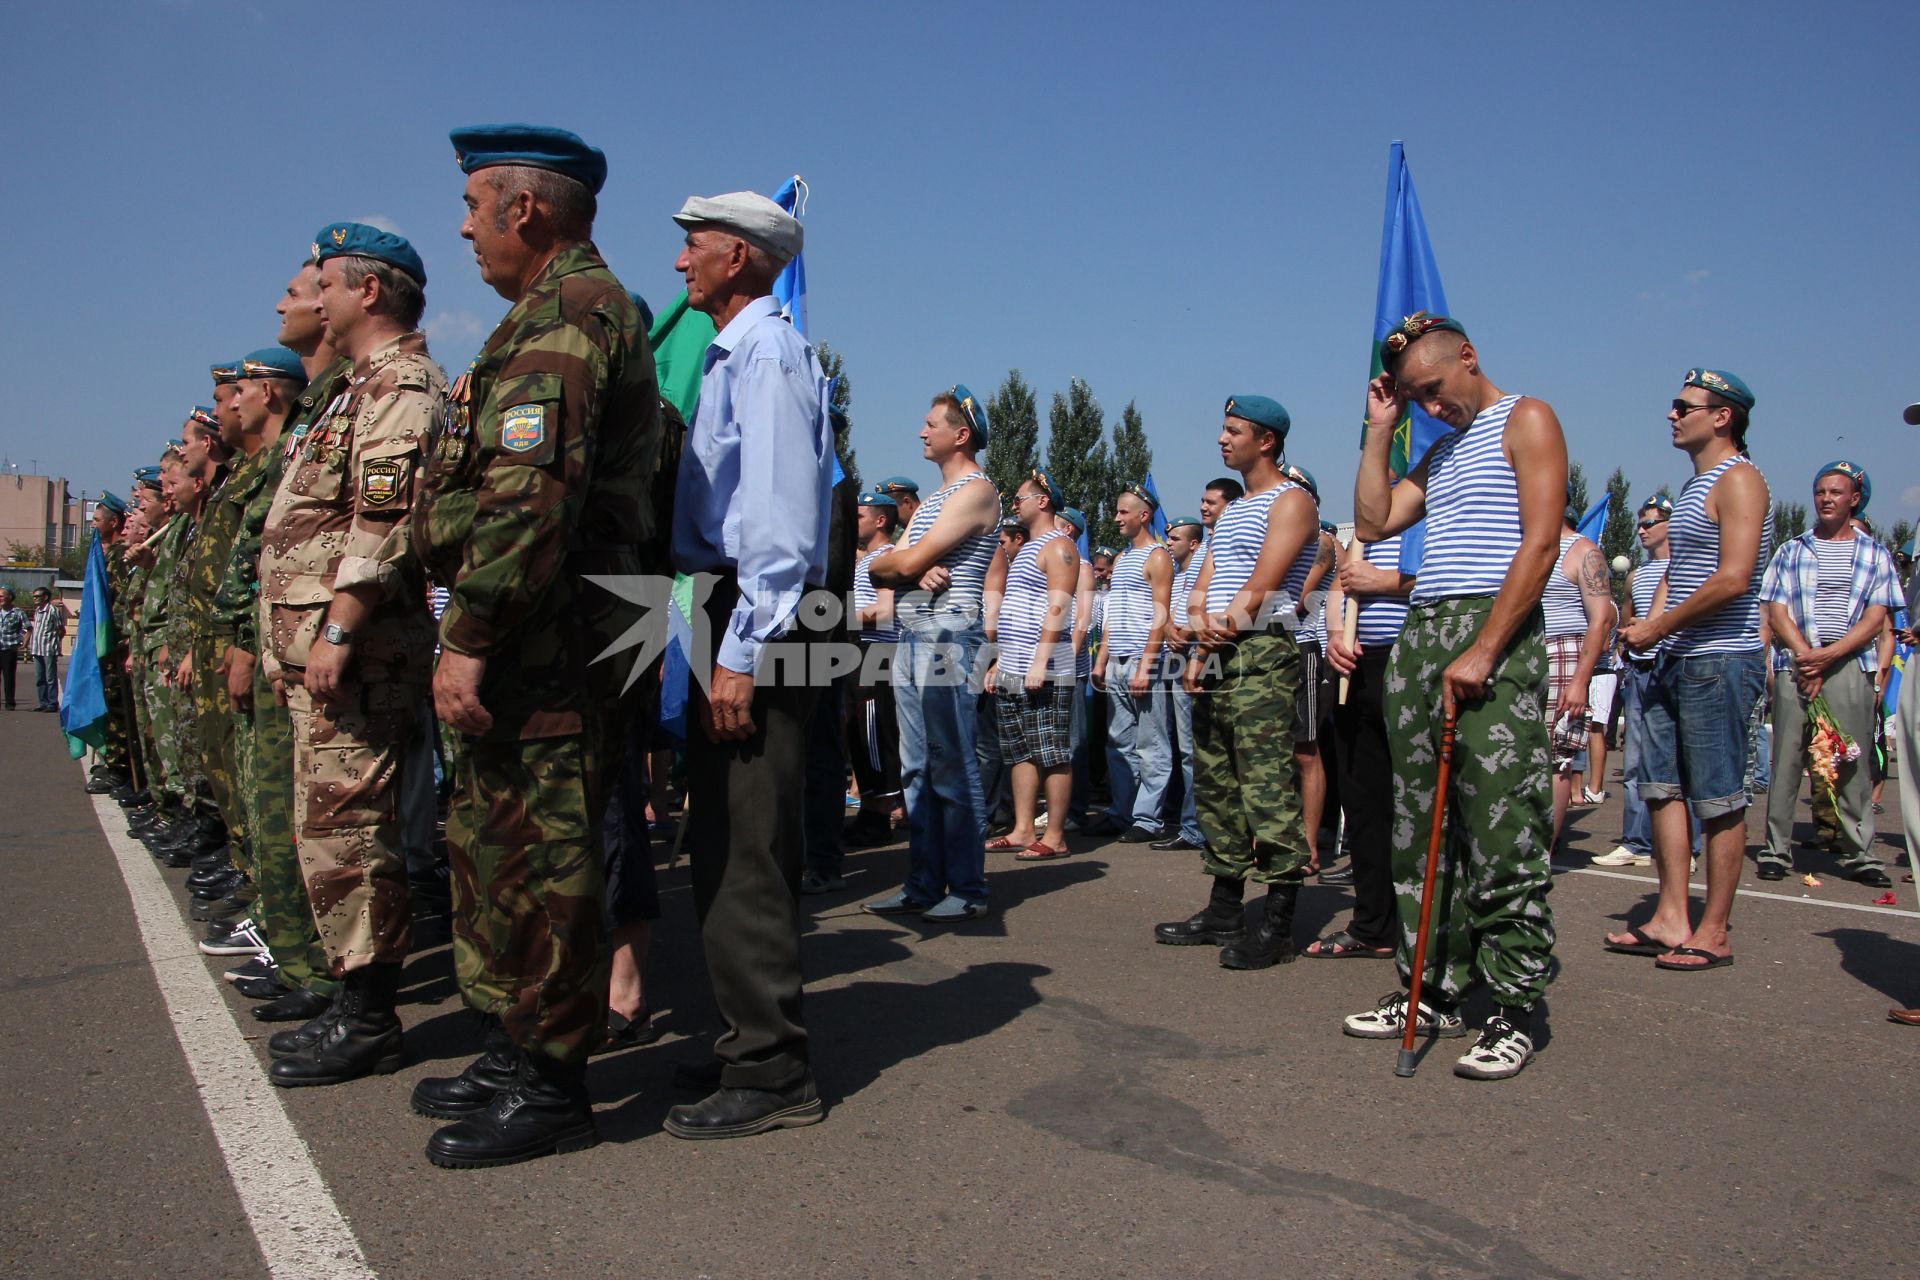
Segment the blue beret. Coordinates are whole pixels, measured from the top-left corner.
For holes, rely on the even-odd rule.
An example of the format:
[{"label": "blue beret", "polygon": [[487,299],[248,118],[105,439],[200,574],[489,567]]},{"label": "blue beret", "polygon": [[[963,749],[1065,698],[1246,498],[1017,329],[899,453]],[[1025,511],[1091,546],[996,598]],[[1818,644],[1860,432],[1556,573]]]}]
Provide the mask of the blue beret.
[{"label": "blue beret", "polygon": [[867,491],[859,494],[857,498],[857,504],[863,506],[885,507],[897,509],[898,504],[894,498],[886,494],[872,491]]},{"label": "blue beret", "polygon": [[916,481],[904,476],[893,476],[881,482],[878,489],[895,494],[904,493],[918,495],[919,489]]},{"label": "blue beret", "polygon": [[153,486],[158,486],[160,479],[160,468],[156,465],[149,465],[137,469],[131,474],[136,485]]},{"label": "blue beret", "polygon": [[1338,530],[1336,525],[1332,521],[1322,520],[1319,523],[1320,530],[1328,534],[1337,535]]},{"label": "blue beret", "polygon": [[1378,353],[1382,368],[1387,368],[1393,360],[1418,338],[1435,331],[1454,332],[1464,339],[1468,337],[1463,325],[1453,317],[1417,311],[1406,317],[1380,339]]},{"label": "blue beret", "polygon": [[597,194],[602,188],[608,171],[604,154],[567,130],[522,124],[468,126],[451,131],[449,136],[455,148],[455,159],[467,175],[484,168],[507,165],[532,167],[551,171],[576,180]]},{"label": "blue beret", "polygon": [[242,358],[241,365],[241,376],[247,378],[275,378],[295,381],[304,385],[307,380],[304,367],[298,355],[288,348],[277,346],[255,350]]},{"label": "blue beret", "polygon": [[1064,495],[1047,471],[1035,469],[1031,473],[1031,479],[1041,485],[1049,500],[1050,510],[1058,515],[1065,506]]},{"label": "blue beret", "polygon": [[1204,530],[1204,523],[1196,516],[1180,516],[1169,519],[1168,526],[1169,533],[1173,528],[1190,527]]},{"label": "blue beret", "polygon": [[1159,511],[1160,505],[1158,498],[1142,482],[1123,485],[1122,492],[1135,497],[1146,504],[1150,513]]},{"label": "blue beret", "polygon": [[655,322],[655,314],[647,302],[638,292],[629,290],[627,294],[641,314],[643,329],[650,334]]},{"label": "blue beret", "polygon": [[972,425],[973,446],[977,450],[986,448],[988,441],[988,418],[984,407],[964,384],[955,383],[948,392],[959,404]]},{"label": "blue beret", "polygon": [[999,523],[1000,530],[1011,533],[1016,532],[1025,533],[1025,527],[1017,517],[1009,515],[1002,518]]},{"label": "blue beret", "polygon": [[1115,558],[1117,554],[1116,550],[1112,547],[1104,544],[1094,546],[1091,550],[1091,555],[1096,556],[1105,556],[1111,558]]},{"label": "blue beret", "polygon": [[1671,498],[1662,493],[1656,493],[1643,501],[1638,509],[1643,510],[1650,507],[1657,509],[1664,515],[1670,516],[1674,508]]},{"label": "blue beret", "polygon": [[1286,477],[1307,490],[1313,498],[1317,504],[1319,500],[1319,493],[1316,481],[1308,470],[1296,464],[1288,464],[1285,470]]},{"label": "blue beret", "polygon": [[216,387],[238,381],[241,377],[240,362],[216,363],[210,367],[210,373],[213,383]]},{"label": "blue beret", "polygon": [[1853,514],[1857,516],[1864,515],[1869,505],[1872,491],[1870,479],[1866,470],[1857,464],[1847,460],[1836,460],[1826,464],[1816,473],[1815,482],[1828,474],[1841,474],[1852,480],[1861,496],[1860,502]]},{"label": "blue beret", "polygon": [[316,235],[311,252],[318,263],[339,256],[365,257],[386,263],[402,271],[424,286],[427,280],[426,270],[420,256],[405,238],[366,224],[351,222],[339,222],[326,225]]},{"label": "blue beret", "polygon": [[1687,372],[1683,385],[1702,388],[1751,412],[1755,402],[1754,395],[1743,381],[1732,373],[1696,367]]},{"label": "blue beret", "polygon": [[197,422],[217,433],[221,427],[215,410],[207,406],[195,406],[190,410],[186,421]]},{"label": "blue beret", "polygon": [[1058,512],[1059,517],[1069,522],[1079,533],[1084,533],[1087,526],[1087,520],[1084,514],[1076,508],[1066,507]]},{"label": "blue beret", "polygon": [[1897,554],[1904,556],[1910,559],[1915,555],[1915,538],[1911,535],[1899,548]]},{"label": "blue beret", "polygon": [[1269,430],[1284,440],[1290,428],[1290,417],[1285,409],[1279,402],[1268,397],[1255,395],[1228,396],[1224,410],[1225,415],[1237,417]]},{"label": "blue beret", "polygon": [[125,501],[110,491],[104,491],[98,500],[98,505],[118,515],[124,515],[126,511]]}]

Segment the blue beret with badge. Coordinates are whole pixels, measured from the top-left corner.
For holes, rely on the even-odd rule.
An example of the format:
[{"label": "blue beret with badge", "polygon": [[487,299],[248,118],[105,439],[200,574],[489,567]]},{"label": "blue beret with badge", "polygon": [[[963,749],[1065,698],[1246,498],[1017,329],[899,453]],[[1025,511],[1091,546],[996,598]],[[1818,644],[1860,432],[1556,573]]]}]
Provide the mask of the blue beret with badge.
[{"label": "blue beret with badge", "polygon": [[206,406],[195,406],[190,411],[187,417],[187,421],[199,424],[218,434],[220,425],[216,412],[213,408]]},{"label": "blue beret with badge", "polygon": [[1854,516],[1863,516],[1867,511],[1872,491],[1870,479],[1866,470],[1855,463],[1847,460],[1836,460],[1826,464],[1816,473],[1815,482],[1829,474],[1840,474],[1852,480],[1860,497],[1860,502],[1853,512]]},{"label": "blue beret with badge", "polygon": [[1117,558],[1117,551],[1111,546],[1104,544],[1100,544],[1094,546],[1091,550],[1091,555],[1096,556],[1104,556],[1110,559]]},{"label": "blue beret with badge", "polygon": [[160,480],[160,468],[156,465],[148,465],[137,469],[131,474],[136,485],[158,487]]},{"label": "blue beret with badge", "polygon": [[304,366],[297,354],[285,347],[276,346],[254,350],[240,361],[241,376],[245,378],[272,378],[294,381],[304,385],[307,380]]},{"label": "blue beret with badge", "polygon": [[1270,397],[1255,395],[1235,395],[1227,398],[1224,410],[1225,415],[1242,419],[1272,432],[1284,441],[1290,428],[1290,417],[1284,406]]},{"label": "blue beret with badge", "polygon": [[1296,464],[1288,464],[1284,470],[1284,474],[1287,478],[1307,490],[1317,505],[1320,497],[1316,481],[1312,475],[1307,469]]},{"label": "blue beret with badge", "polygon": [[320,264],[334,257],[350,256],[370,258],[397,268],[424,286],[428,280],[424,264],[414,247],[403,237],[366,224],[354,222],[335,222],[324,227],[316,234],[311,254]]},{"label": "blue beret with badge", "polygon": [[451,130],[449,136],[455,150],[455,159],[464,173],[471,174],[483,168],[506,166],[529,167],[552,171],[579,182],[596,194],[601,190],[608,172],[605,154],[568,130],[516,123],[470,126]]},{"label": "blue beret with badge", "polygon": [[1204,525],[1200,518],[1193,516],[1178,516],[1169,520],[1168,525],[1169,533],[1173,528],[1188,527],[1204,530]]},{"label": "blue beret with badge", "polygon": [[1449,332],[1457,334],[1464,340],[1468,337],[1463,325],[1455,318],[1417,310],[1406,317],[1379,341],[1377,354],[1383,369],[1390,368],[1393,361],[1419,338],[1433,332]]},{"label": "blue beret with badge", "polygon": [[239,362],[214,363],[210,368],[210,373],[214,387],[230,384],[238,381],[242,376]]},{"label": "blue beret with badge", "polygon": [[126,511],[125,501],[110,491],[103,491],[98,501],[98,505],[117,515],[124,515]]},{"label": "blue beret with badge", "polygon": [[972,443],[976,451],[985,448],[988,442],[988,418],[984,407],[964,384],[955,383],[947,394],[957,401],[972,426]]},{"label": "blue beret with badge", "polygon": [[873,491],[867,491],[859,494],[857,498],[857,505],[864,506],[883,507],[897,509],[898,504],[894,498],[886,494]]},{"label": "blue beret with badge", "polygon": [[1674,505],[1670,497],[1663,493],[1657,493],[1640,503],[1639,509],[1655,508],[1663,514],[1670,517],[1674,509]]},{"label": "blue beret with badge", "polygon": [[1702,388],[1751,412],[1756,398],[1743,380],[1728,372],[1697,367],[1687,372],[1683,385]]},{"label": "blue beret with badge", "polygon": [[1059,518],[1063,519],[1073,526],[1077,533],[1085,534],[1087,526],[1087,518],[1078,508],[1066,507],[1058,512]]},{"label": "blue beret with badge", "polygon": [[880,483],[879,489],[894,494],[906,493],[918,496],[919,490],[917,482],[905,476],[894,476],[888,478]]}]

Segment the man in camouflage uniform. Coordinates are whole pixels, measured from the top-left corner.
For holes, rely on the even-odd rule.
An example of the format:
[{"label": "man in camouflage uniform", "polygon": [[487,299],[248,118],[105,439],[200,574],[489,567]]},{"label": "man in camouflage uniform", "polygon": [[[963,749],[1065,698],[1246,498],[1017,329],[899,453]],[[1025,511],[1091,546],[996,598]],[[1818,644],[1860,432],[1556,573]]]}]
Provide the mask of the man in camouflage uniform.
[{"label": "man in camouflage uniform", "polygon": [[137,756],[148,802],[130,816],[129,831],[150,848],[179,834],[186,815],[171,802],[156,745],[156,738],[146,695],[149,673],[141,623],[146,589],[154,561],[154,550],[145,543],[164,528],[169,518],[161,491],[161,467],[154,465],[134,471],[133,507],[121,535],[124,588],[115,592],[112,615],[119,646],[113,659],[121,668],[131,710],[131,752]]},{"label": "man in camouflage uniform", "polygon": [[342,984],[329,1009],[299,1029],[275,1038],[271,1081],[283,1087],[332,1084],[399,1068],[402,1032],[394,1007],[401,967],[410,946],[411,913],[397,813],[402,755],[429,679],[432,632],[419,560],[412,549],[408,514],[432,431],[446,408],[446,383],[416,326],[424,307],[425,266],[405,239],[363,224],[339,223],[323,228],[316,243],[322,306],[332,342],[354,365],[349,387],[301,438],[278,489],[263,532],[259,579],[272,664],[279,668],[294,730],[294,814],[298,856],[330,973]]},{"label": "man in camouflage uniform", "polygon": [[180,611],[179,567],[189,545],[206,496],[206,488],[186,456],[184,440],[172,443],[162,462],[162,485],[172,516],[158,543],[143,599],[141,625],[149,676],[149,709],[170,795],[187,816],[177,835],[154,849],[164,864],[175,867],[186,867],[198,856],[216,859],[226,840],[226,832],[213,805],[197,750],[189,745],[195,730],[192,704],[185,691],[191,672],[185,632],[174,616]]},{"label": "man in camouflage uniform", "polygon": [[603,916],[602,820],[624,740],[621,696],[634,654],[594,662],[638,617],[626,600],[586,581],[587,574],[627,577],[666,566],[642,564],[635,550],[655,535],[649,488],[661,439],[658,387],[640,312],[591,243],[595,198],[607,171],[603,154],[564,131],[503,126],[456,131],[452,137],[466,181],[464,237],[473,242],[483,278],[513,304],[459,384],[415,517],[416,539],[436,581],[450,589],[433,689],[438,718],[459,732],[447,834],[454,896],[456,972],[467,1003],[494,1019],[484,1054],[459,1077],[425,1080],[414,1091],[415,1110],[457,1120],[429,1140],[428,1159],[446,1166],[487,1166],[582,1148],[598,1140],[584,1083],[587,1057],[605,1032],[609,984]]},{"label": "man in camouflage uniform", "polygon": [[216,627],[227,633],[226,674],[228,697],[245,726],[246,744],[240,764],[253,843],[256,898],[251,918],[287,994],[254,1007],[250,1012],[260,1022],[305,1021],[321,1015],[339,990],[319,938],[298,857],[293,829],[293,727],[285,698],[278,696],[262,654],[259,600],[259,568],[262,534],[289,457],[296,453],[310,425],[346,386],[352,363],[335,355],[319,307],[319,267],[311,258],[293,275],[276,309],[282,319],[277,341],[298,355],[307,384],[285,404],[278,393],[291,390],[291,380],[262,379],[257,387],[241,387],[240,407],[243,415],[262,417],[264,471],[246,504],[227,571],[215,597]]},{"label": "man in camouflage uniform", "polygon": [[121,535],[128,514],[104,501],[96,504],[91,520],[94,535],[102,542],[110,597],[113,649],[101,662],[104,696],[107,710],[106,741],[85,789],[91,794],[112,794],[124,805],[133,809],[144,797],[138,794],[144,787],[144,777],[135,760],[124,667],[124,606],[129,568]]}]

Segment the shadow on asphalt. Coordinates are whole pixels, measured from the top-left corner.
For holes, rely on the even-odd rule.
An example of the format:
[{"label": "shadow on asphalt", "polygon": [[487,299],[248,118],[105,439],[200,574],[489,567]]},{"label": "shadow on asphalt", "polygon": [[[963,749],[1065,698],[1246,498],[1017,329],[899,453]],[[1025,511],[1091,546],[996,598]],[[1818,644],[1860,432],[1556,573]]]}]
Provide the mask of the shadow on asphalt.
[{"label": "shadow on asphalt", "polygon": [[1920,1005],[1920,944],[1891,937],[1877,930],[1843,928],[1819,932],[1815,936],[1832,940],[1838,949],[1841,971],[1905,1008]]}]

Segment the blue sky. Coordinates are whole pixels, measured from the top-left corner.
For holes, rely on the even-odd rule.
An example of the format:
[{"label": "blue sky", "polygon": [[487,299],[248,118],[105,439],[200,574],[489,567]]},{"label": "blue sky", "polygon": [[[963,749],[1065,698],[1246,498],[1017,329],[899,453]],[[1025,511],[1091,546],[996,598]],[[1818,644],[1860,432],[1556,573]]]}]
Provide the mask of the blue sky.
[{"label": "blue sky", "polygon": [[1045,396],[1082,376],[1113,418],[1130,398],[1142,409],[1168,505],[1188,510],[1219,465],[1212,441],[1227,393],[1269,393],[1293,412],[1292,456],[1320,476],[1329,516],[1346,516],[1366,367],[1388,142],[1404,138],[1450,299],[1498,384],[1553,402],[1595,482],[1618,464],[1640,494],[1687,474],[1661,416],[1689,364],[1739,372],[1758,394],[1751,442],[1779,497],[1804,498],[1817,464],[1848,455],[1871,469],[1879,518],[1920,515],[1920,438],[1898,415],[1920,392],[1914,349],[1917,5],[1557,5],[863,4],[294,4],[162,1],[8,6],[0,24],[5,289],[0,369],[14,406],[0,441],[8,462],[116,490],[207,393],[206,365],[271,341],[277,292],[323,222],[375,218],[411,237],[429,266],[428,321],[435,355],[457,371],[504,310],[457,237],[461,183],[445,133],[458,124],[524,119],[572,128],[609,153],[597,240],[621,278],[660,305],[676,292],[674,211],[684,197],[807,177],[811,332],[846,355],[862,473],[926,472],[913,435],[929,395],[959,379],[986,395],[1016,366]]}]

